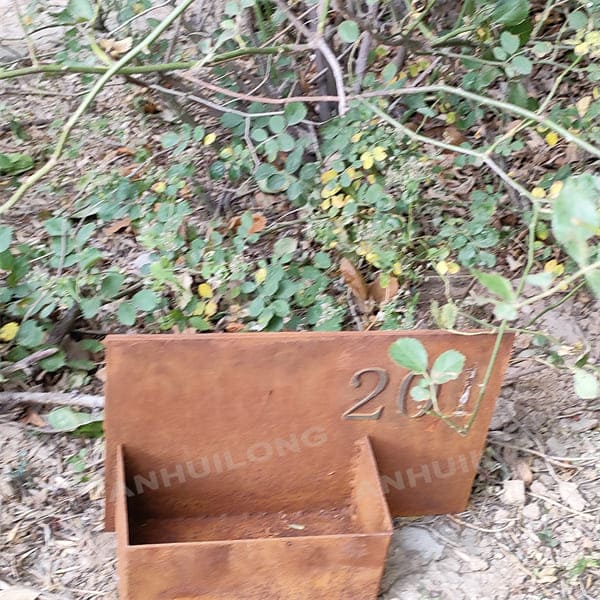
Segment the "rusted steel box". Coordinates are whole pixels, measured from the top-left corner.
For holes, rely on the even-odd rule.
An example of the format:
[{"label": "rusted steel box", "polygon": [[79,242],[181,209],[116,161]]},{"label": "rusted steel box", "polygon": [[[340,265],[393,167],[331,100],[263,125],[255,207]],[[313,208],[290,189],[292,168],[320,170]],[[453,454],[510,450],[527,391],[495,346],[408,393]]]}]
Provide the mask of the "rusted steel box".
[{"label": "rusted steel box", "polygon": [[[231,480],[228,488],[208,472],[225,468],[228,453],[167,465],[153,455],[119,445],[117,451],[116,521],[121,600],[265,600],[367,600],[376,598],[392,530],[391,520],[380,484],[370,442],[366,437],[357,441],[349,454],[345,472],[331,473],[331,486],[315,484],[310,471],[321,471],[318,448],[302,457],[297,472],[279,472],[274,461],[259,461],[236,469],[238,481]],[[274,451],[295,451],[287,441],[273,442]],[[264,456],[265,447],[255,447],[254,457]],[[269,472],[270,486],[262,485],[265,470]],[[319,446],[317,438],[307,443]]]}]

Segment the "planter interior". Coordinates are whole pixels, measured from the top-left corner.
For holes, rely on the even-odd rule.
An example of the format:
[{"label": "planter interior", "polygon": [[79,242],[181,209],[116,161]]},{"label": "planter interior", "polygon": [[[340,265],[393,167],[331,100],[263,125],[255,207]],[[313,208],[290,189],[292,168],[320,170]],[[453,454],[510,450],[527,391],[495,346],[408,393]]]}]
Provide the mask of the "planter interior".
[{"label": "planter interior", "polygon": [[[381,488],[371,447],[367,437],[357,441],[349,452],[346,470],[343,474],[344,486],[316,487],[308,481],[284,502],[273,504],[273,498],[284,498],[290,480],[296,481],[295,474],[278,472],[276,460],[258,467],[271,470],[272,484],[266,488],[245,469],[238,470],[241,493],[234,486],[228,491],[220,486],[220,474],[209,474],[200,479],[173,465],[168,473],[175,474],[177,480],[160,478],[162,467],[157,478],[153,478],[157,465],[150,456],[135,460],[135,450],[120,446],[118,450],[117,530],[119,542],[119,568],[121,600],[215,598],[231,600],[269,598],[283,600],[376,598],[392,529],[392,524]],[[169,482],[167,495],[162,488],[165,481]],[[251,481],[258,481],[261,487],[252,488]],[[141,487],[141,474],[146,484]]]}]

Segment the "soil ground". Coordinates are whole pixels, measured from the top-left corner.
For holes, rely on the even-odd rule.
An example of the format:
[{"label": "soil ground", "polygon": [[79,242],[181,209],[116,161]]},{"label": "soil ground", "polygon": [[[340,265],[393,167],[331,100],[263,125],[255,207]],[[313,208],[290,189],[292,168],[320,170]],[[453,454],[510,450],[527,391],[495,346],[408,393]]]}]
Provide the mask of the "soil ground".
[{"label": "soil ground", "polygon": [[[397,520],[381,592],[381,600],[532,600],[551,599],[588,600],[600,598],[600,474],[598,459],[600,445],[599,408],[576,398],[570,376],[535,362],[528,337],[520,336],[499,402],[468,510],[461,514]],[[0,600],[116,598],[115,535],[103,532],[103,441],[41,432],[35,425],[36,412],[0,405]],[[545,315],[542,327],[571,343],[587,341],[596,356],[600,350],[600,323],[595,303],[579,299],[568,302]],[[78,174],[57,171],[67,190],[89,164],[114,161],[109,152],[121,143],[134,144],[140,134],[132,116],[125,111],[110,127],[127,129],[126,140],[114,140],[112,129],[93,130],[89,122],[83,126],[89,151],[77,159]],[[11,94],[0,99],[22,107],[30,119],[64,116],[70,109],[72,100],[32,94],[10,83]],[[10,0],[0,0],[0,39],[20,36]],[[106,93],[96,102],[95,114],[121,111],[108,100],[112,93]],[[47,142],[51,133],[33,129],[31,144]],[[26,235],[32,205],[16,212],[26,218],[19,235]],[[64,78],[60,92],[68,94],[72,79]],[[35,200],[42,206],[47,199],[43,190]],[[8,55],[4,43],[0,45],[0,57]],[[11,54],[23,49],[12,43]]]}]

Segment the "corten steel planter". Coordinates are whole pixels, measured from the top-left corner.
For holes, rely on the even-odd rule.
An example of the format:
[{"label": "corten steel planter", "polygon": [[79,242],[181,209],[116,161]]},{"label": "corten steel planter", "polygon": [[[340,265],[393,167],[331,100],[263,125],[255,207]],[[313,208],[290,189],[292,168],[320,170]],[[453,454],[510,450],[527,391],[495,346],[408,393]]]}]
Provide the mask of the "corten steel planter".
[{"label": "corten steel planter", "polygon": [[[107,340],[106,429],[106,526],[118,532],[121,600],[197,599],[362,600],[375,599],[391,529],[382,491],[393,516],[460,512],[466,507],[514,336],[505,335],[483,396],[478,400],[497,336],[476,332],[466,335],[437,331],[366,332],[109,336]],[[455,348],[466,356],[465,370],[458,379],[439,386],[438,403],[444,412],[462,415],[463,422],[476,415],[468,435],[461,436],[440,419],[420,412],[409,396],[415,377],[389,359],[389,345],[401,336],[417,337],[426,347],[432,361],[444,351]]]},{"label": "corten steel planter", "polygon": [[[150,479],[157,464],[153,456],[118,445],[118,473],[116,507],[120,592],[121,600],[213,599],[226,600],[331,600],[368,600],[376,598],[392,530],[392,524],[381,488],[371,447],[367,437],[357,441],[343,473],[336,474],[341,485],[315,487],[308,472],[284,473],[271,466],[255,466],[272,477],[269,487],[240,468],[238,486],[227,489],[214,477],[201,478],[199,485],[187,485],[185,478],[196,484],[199,471],[175,463],[164,477],[173,477],[180,483],[167,494],[141,487],[137,469]],[[318,463],[320,459],[318,450],[305,460]],[[298,484],[297,477],[306,479]]]}]

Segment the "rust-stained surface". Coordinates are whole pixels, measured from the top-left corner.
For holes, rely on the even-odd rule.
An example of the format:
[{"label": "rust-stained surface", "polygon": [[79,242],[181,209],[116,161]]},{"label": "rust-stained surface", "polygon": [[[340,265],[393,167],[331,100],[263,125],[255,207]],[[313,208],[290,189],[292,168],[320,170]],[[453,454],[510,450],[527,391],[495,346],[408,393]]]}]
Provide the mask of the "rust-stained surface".
[{"label": "rust-stained surface", "polygon": [[[189,495],[188,481],[171,490],[171,494],[180,498],[176,515],[171,514],[172,503],[152,490],[133,495],[130,462],[137,464],[144,460],[132,449],[117,446],[116,518],[121,600],[217,600],[330,600],[372,600],[376,598],[392,530],[392,524],[381,488],[371,447],[366,437],[355,443],[346,457],[344,477],[347,488],[322,489],[319,495],[307,487],[288,502],[281,503],[277,512],[252,512],[263,505],[270,505],[271,494],[284,500],[288,480],[274,468],[270,468],[271,484],[261,490],[255,489],[249,502],[233,506],[225,489],[217,493],[211,491],[212,480],[206,477],[200,485],[214,501],[209,505]],[[289,510],[289,506],[303,505],[300,511]],[[242,485],[244,477],[240,472],[238,484]]]},{"label": "rust-stained surface", "polygon": [[[400,336],[418,337],[426,346],[431,362],[444,351],[455,348],[466,356],[466,370],[460,379],[446,383],[439,389],[440,405],[447,413],[461,408],[464,422],[472,411],[497,337],[493,334],[462,335],[442,331],[409,331],[395,332],[290,333],[110,336],[107,340],[106,438],[107,528],[114,528],[116,447],[123,443],[127,459],[128,484],[136,494],[137,510],[148,520],[172,519],[173,532],[182,524],[178,520],[191,517],[269,513],[296,515],[310,506],[317,524],[319,511],[332,509],[330,499],[344,497],[350,485],[348,463],[355,440],[369,435],[392,516],[459,512],[465,509],[511,348],[512,336],[506,334],[475,423],[468,435],[463,438],[437,418],[427,415],[412,419],[418,409],[407,393],[407,372],[389,359],[388,346]],[[208,522],[193,525],[212,534],[213,525]],[[273,521],[274,534],[281,535],[281,523]],[[249,530],[260,531],[262,525],[248,523]],[[145,554],[142,545],[131,550],[136,555]]]}]

